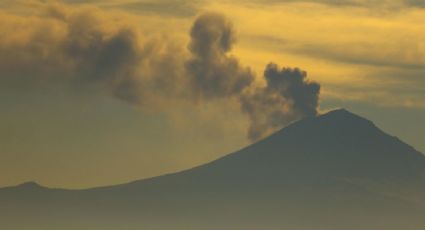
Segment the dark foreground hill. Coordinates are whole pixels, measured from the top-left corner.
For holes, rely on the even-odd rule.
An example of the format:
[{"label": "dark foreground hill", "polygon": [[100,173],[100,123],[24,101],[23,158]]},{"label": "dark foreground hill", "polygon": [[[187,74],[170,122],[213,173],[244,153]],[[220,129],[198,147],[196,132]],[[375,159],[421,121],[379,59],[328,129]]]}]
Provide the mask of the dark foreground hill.
[{"label": "dark foreground hill", "polygon": [[120,185],[83,190],[66,190],[45,188],[33,183],[26,183],[19,186],[0,189],[0,229],[26,230],[54,230],[83,229],[98,230],[171,229],[175,230],[208,229],[247,229],[330,230],[414,230],[425,229],[425,156],[395,137],[385,134],[371,122],[345,110],[336,110],[318,117],[304,119],[285,128],[265,139],[246,148],[212,162],[186,171]]}]

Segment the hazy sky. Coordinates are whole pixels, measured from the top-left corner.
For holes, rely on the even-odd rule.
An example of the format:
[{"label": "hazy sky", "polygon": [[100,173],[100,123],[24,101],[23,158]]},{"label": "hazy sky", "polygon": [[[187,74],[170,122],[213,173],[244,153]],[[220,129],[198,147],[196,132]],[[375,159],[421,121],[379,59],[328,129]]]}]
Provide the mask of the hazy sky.
[{"label": "hazy sky", "polygon": [[[107,1],[87,0],[48,1],[44,0],[1,0],[0,8],[0,186],[14,185],[26,181],[36,181],[47,186],[77,188],[120,183],[192,167],[236,150],[250,143],[257,134],[264,136],[297,117],[341,107],[346,108],[371,120],[385,131],[400,138],[420,151],[425,153],[425,1],[401,0],[397,1],[275,0],[196,0],[111,0]],[[270,82],[284,70],[273,75],[262,74],[270,61],[282,67],[297,67],[307,72],[307,78],[293,86],[311,93],[311,97],[301,99],[310,103],[308,108],[292,106],[284,109],[286,101],[298,100],[296,96],[275,102],[283,107],[276,110],[265,107],[263,93],[278,93]],[[315,106],[315,95],[313,81],[320,83],[320,107]],[[266,120],[265,112],[282,114],[278,122]],[[220,37],[220,44],[207,42],[218,33]],[[250,91],[249,103],[244,105],[246,92]],[[302,78],[301,72],[289,72]]]}]

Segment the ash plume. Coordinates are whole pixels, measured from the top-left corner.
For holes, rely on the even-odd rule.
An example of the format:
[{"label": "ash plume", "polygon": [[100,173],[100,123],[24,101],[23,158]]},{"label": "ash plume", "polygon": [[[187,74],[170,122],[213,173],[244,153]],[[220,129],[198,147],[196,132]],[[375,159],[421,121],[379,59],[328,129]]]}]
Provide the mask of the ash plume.
[{"label": "ash plume", "polygon": [[242,112],[246,114],[250,120],[250,126],[248,132],[248,136],[250,140],[255,141],[276,130],[283,127],[291,122],[305,117],[317,115],[319,101],[320,85],[315,82],[311,82],[307,80],[307,73],[297,68],[284,68],[280,69],[278,65],[271,63],[267,65],[264,73],[264,77],[267,83],[265,87],[260,88],[256,88],[253,92],[242,95],[240,99]]},{"label": "ash plume", "polygon": [[297,69],[285,68],[281,69],[275,64],[269,64],[263,75],[267,85],[261,88],[255,79],[255,75],[249,67],[243,65],[231,52],[236,40],[235,30],[231,22],[221,14],[213,13],[205,13],[196,18],[190,31],[190,40],[188,45],[183,45],[172,40],[151,36],[135,25],[128,24],[116,18],[122,18],[110,12],[106,13],[99,9],[80,7],[56,3],[44,3],[41,11],[29,16],[0,12],[3,25],[0,29],[0,87],[19,88],[63,85],[72,89],[85,90],[110,96],[147,110],[159,110],[172,113],[172,107],[179,103],[202,103],[220,99],[237,101],[240,105],[242,113],[246,114],[250,122],[248,136],[250,140],[255,141],[297,119],[317,115],[320,89],[320,84],[307,80],[306,72]]},{"label": "ash plume", "polygon": [[228,97],[240,94],[243,90],[251,85],[254,79],[254,75],[249,68],[241,67],[238,60],[227,53],[231,51],[234,42],[235,44],[236,36],[232,24],[226,18],[219,14],[213,13],[209,13],[199,16],[194,23],[190,33],[191,41],[189,45],[189,49],[193,57],[186,62],[186,67],[189,74],[190,82],[195,94],[195,96],[205,98],[224,97]]}]

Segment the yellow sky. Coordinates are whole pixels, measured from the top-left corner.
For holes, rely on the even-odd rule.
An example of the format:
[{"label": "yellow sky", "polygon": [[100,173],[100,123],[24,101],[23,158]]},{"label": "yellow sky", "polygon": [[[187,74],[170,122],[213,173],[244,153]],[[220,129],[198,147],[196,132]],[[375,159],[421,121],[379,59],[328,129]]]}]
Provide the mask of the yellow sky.
[{"label": "yellow sky", "polygon": [[[191,167],[236,150],[249,143],[245,138],[248,121],[234,101],[224,99],[206,103],[189,103],[174,97],[176,91],[165,94],[150,86],[157,83],[148,77],[142,80],[143,101],[126,94],[118,96],[123,102],[112,98],[100,99],[102,94],[109,95],[120,79],[114,77],[105,84],[94,83],[96,90],[64,89],[56,85],[45,85],[46,81],[53,82],[72,79],[97,70],[90,64],[80,61],[92,58],[92,53],[78,53],[78,49],[101,53],[115,38],[131,46],[120,66],[112,70],[120,74],[128,74],[132,80],[133,73],[154,73],[163,62],[176,63],[172,72],[179,72],[178,59],[188,57],[189,31],[196,17],[205,12],[217,12],[225,15],[233,24],[237,34],[237,42],[230,53],[240,61],[241,66],[249,66],[255,71],[256,84],[263,85],[263,70],[270,61],[282,66],[297,67],[307,71],[310,79],[321,83],[321,110],[344,106],[371,118],[380,125],[424,151],[423,144],[425,113],[425,10],[419,1],[298,1],[259,0],[241,1],[183,0],[71,1],[7,0],[0,3],[0,71],[3,95],[0,105],[8,110],[0,116],[3,141],[0,156],[0,186],[13,184],[28,180],[37,180],[48,185],[64,187],[85,187],[123,182]],[[175,85],[168,86],[182,94],[184,78]],[[61,119],[65,114],[73,114],[77,121]],[[128,127],[113,135],[105,135],[121,126]],[[62,127],[67,134],[58,137],[56,127]],[[162,146],[161,137],[170,142],[169,146]],[[76,38],[69,38],[70,27],[75,32]],[[161,69],[163,75],[174,75],[167,69]],[[88,123],[84,128],[69,128],[83,123]],[[394,115],[392,120],[383,115],[384,111]],[[88,139],[78,139],[79,134],[84,132]],[[398,120],[406,123],[404,127],[394,124]],[[49,141],[63,143],[49,146]],[[160,132],[155,139],[149,134]],[[100,130],[89,134],[93,128]],[[91,145],[90,138],[96,139]],[[63,162],[56,165],[51,162]]]},{"label": "yellow sky", "polygon": [[[188,39],[187,33],[196,15],[206,11],[222,12],[233,21],[238,34],[238,42],[233,52],[244,65],[253,67],[259,76],[268,62],[276,62],[284,66],[297,67],[307,70],[311,78],[329,86],[323,88],[323,93],[330,97],[347,97],[351,99],[368,100],[367,95],[361,96],[367,88],[368,94],[383,105],[424,107],[422,88],[425,84],[422,77],[425,61],[425,24],[424,9],[394,3],[390,5],[385,1],[381,4],[345,6],[304,1],[296,2],[260,1],[244,2],[232,1],[200,1],[182,6],[194,10],[193,14],[185,17],[170,15],[165,9],[164,13],[156,8],[150,12],[136,9],[148,6],[141,4],[137,5],[131,10],[125,6],[138,3],[151,3],[151,1],[133,1],[71,1],[60,7],[76,10],[83,5],[101,7],[93,10],[101,17],[111,18],[123,24],[130,24],[147,34],[159,34],[177,42],[183,48],[187,45]],[[9,24],[7,20],[3,22],[2,34],[13,30],[19,34],[1,37],[15,41],[26,37],[18,32],[29,33],[24,27],[32,27],[41,20],[24,21],[28,14],[39,15],[46,5],[34,0],[7,5],[1,17],[16,16],[17,12],[26,12],[21,21],[22,31],[16,30],[16,21]],[[411,89],[412,92],[398,95],[397,99],[387,99],[402,84],[405,91]],[[171,5],[185,1],[162,0],[157,2],[157,7]],[[111,29],[108,19],[104,23],[97,25],[106,29]],[[351,87],[350,91],[337,89],[339,85]]]}]

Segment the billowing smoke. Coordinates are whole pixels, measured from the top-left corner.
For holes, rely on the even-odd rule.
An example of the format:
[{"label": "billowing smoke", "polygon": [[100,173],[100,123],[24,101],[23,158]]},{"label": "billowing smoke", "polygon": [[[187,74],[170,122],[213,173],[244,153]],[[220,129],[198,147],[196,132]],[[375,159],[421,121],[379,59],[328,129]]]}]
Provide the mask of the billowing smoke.
[{"label": "billowing smoke", "polygon": [[306,80],[306,73],[298,69],[279,69],[277,65],[271,64],[266,67],[264,77],[267,83],[265,87],[261,87],[256,83],[254,74],[249,67],[244,67],[230,52],[236,40],[235,32],[231,22],[221,15],[214,13],[206,13],[196,19],[190,31],[190,41],[187,46],[162,37],[153,37],[144,32],[137,26],[128,24],[123,20],[117,20],[123,15],[112,16],[100,10],[91,8],[82,8],[61,4],[48,3],[41,13],[25,17],[18,14],[9,14],[1,13],[2,23],[0,30],[0,87],[37,87],[38,84],[53,85],[59,84],[78,89],[83,89],[108,95],[148,110],[160,110],[166,112],[177,102],[191,103],[225,99],[233,100],[240,104],[243,113],[247,115],[251,123],[248,135],[253,142],[299,118],[317,115],[319,84]]},{"label": "billowing smoke", "polygon": [[295,120],[309,116],[315,116],[317,113],[320,85],[314,82],[309,82],[306,78],[306,73],[297,68],[293,69],[287,68],[280,69],[276,64],[269,64],[264,73],[264,77],[267,83],[266,87],[258,88],[254,83],[254,75],[249,68],[241,67],[237,58],[227,55],[235,41],[235,35],[232,25],[226,18],[218,14],[211,13],[200,16],[195,22],[191,31],[191,42],[188,48],[194,56],[186,64],[191,84],[195,94],[204,98],[224,97],[229,98],[235,96],[239,98],[242,112],[248,115],[250,122],[248,137],[251,141],[255,141],[286,125]]},{"label": "billowing smoke", "polygon": [[305,117],[317,115],[320,87],[318,83],[308,81],[306,78],[306,72],[299,69],[284,68],[280,69],[277,64],[271,63],[265,68],[264,75],[267,85],[264,87],[255,89],[251,92],[241,96],[241,108],[244,113],[248,115],[251,122],[248,133],[248,137],[253,141],[263,137],[279,128],[283,127],[291,122]]},{"label": "billowing smoke", "polygon": [[205,98],[226,97],[238,95],[246,88],[250,86],[254,79],[253,74],[250,69],[241,67],[237,59],[228,55],[235,41],[235,35],[232,24],[226,18],[219,14],[211,13],[207,13],[199,17],[195,22],[191,31],[191,41],[189,48],[193,56],[186,64],[188,72],[188,76],[191,80],[190,82],[196,96]]}]

